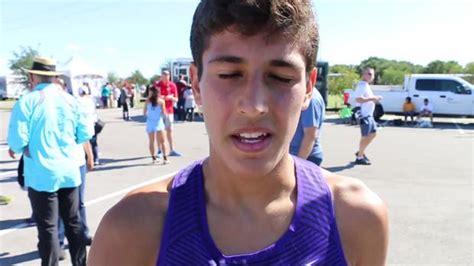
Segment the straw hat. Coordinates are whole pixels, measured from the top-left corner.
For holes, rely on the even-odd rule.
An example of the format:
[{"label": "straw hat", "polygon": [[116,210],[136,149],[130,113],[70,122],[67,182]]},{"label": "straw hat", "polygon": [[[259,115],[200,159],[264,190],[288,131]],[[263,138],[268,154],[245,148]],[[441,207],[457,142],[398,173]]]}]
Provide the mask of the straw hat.
[{"label": "straw hat", "polygon": [[32,69],[22,69],[29,73],[38,75],[47,76],[58,76],[62,74],[63,73],[57,72],[56,71],[56,63],[51,59],[44,57],[35,57],[33,60],[33,64],[31,68]]}]

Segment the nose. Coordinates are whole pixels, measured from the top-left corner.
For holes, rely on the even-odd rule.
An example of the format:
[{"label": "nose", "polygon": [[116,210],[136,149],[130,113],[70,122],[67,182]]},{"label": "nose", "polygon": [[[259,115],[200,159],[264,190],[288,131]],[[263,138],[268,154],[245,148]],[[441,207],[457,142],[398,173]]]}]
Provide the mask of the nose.
[{"label": "nose", "polygon": [[268,102],[267,95],[264,82],[258,79],[259,78],[254,78],[247,84],[242,92],[239,97],[240,97],[238,106],[240,114],[248,116],[252,118],[257,118],[264,115],[268,112]]}]

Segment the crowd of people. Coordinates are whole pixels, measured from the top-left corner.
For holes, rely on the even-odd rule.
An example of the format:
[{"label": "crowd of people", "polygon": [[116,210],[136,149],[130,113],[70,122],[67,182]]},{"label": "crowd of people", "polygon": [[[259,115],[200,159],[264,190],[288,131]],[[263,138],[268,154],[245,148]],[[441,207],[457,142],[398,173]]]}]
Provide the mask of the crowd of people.
[{"label": "crowd of people", "polygon": [[[32,67],[27,70],[33,90],[17,102],[12,112],[8,136],[10,155],[23,154],[24,179],[38,232],[38,249],[43,265],[57,265],[66,235],[73,265],[86,265],[86,246],[92,244],[88,265],[224,265],[228,264],[343,265],[383,265],[386,257],[388,237],[387,211],[382,201],[360,181],[331,173],[319,167],[323,161],[321,138],[325,107],[322,97],[315,88],[317,73],[315,66],[319,37],[310,1],[269,1],[255,2],[202,0],[196,10],[191,31],[191,48],[195,62],[191,67],[191,84],[182,76],[174,84],[167,69],[162,71],[161,78],[147,87],[143,110],[149,142],[149,151],[153,164],[161,157],[164,165],[169,163],[169,156],[182,156],[174,149],[173,126],[175,120],[193,120],[196,104],[202,105],[209,142],[209,156],[186,167],[173,177],[131,192],[104,216],[94,237],[89,236],[84,204],[85,174],[98,163],[96,102],[90,98],[90,89],[86,82],[79,90],[80,97],[76,99],[67,92],[53,61],[42,57],[35,58]],[[355,164],[371,164],[364,152],[375,137],[377,126],[372,116],[375,103],[382,98],[373,94],[369,84],[374,78],[374,69],[366,68],[354,94],[361,109],[361,136]],[[104,84],[101,89],[100,106],[104,108],[121,107],[124,121],[130,120],[129,108],[134,108],[137,90],[134,84],[124,82],[120,89],[114,84]],[[245,14],[255,14],[258,20]]]},{"label": "crowd of people", "polygon": [[[33,211],[32,220],[37,224],[39,235],[39,242],[38,246],[41,258],[45,265],[65,258],[65,235],[68,239],[70,253],[74,265],[81,265],[85,260],[85,245],[91,245],[93,239],[89,234],[84,203],[84,192],[87,172],[99,164],[97,141],[98,132],[97,123],[98,119],[95,110],[97,104],[90,95],[90,88],[86,82],[78,89],[79,98],[72,98],[63,79],[54,76],[56,72],[38,71],[34,69],[41,65],[54,66],[50,59],[37,57],[29,73],[32,83],[32,91],[17,103],[12,113],[8,142],[10,146],[10,156],[15,159],[15,153],[22,153],[19,168],[19,174],[24,182],[19,184],[27,190]],[[169,163],[168,156],[182,156],[173,147],[173,119],[192,121],[196,104],[192,87],[181,75],[177,85],[170,80],[170,73],[165,69],[161,74],[161,79],[147,87],[143,114],[146,118],[146,131],[149,141],[149,152],[154,164],[162,156],[164,165]],[[318,166],[324,161],[320,137],[324,119],[325,107],[323,99],[318,90],[313,87],[317,73],[311,72],[307,103],[301,110],[296,126],[296,130],[289,145],[289,154],[308,160]],[[374,138],[378,126],[372,117],[375,103],[381,100],[381,96],[374,96],[371,92],[369,83],[373,80],[374,70],[367,67],[362,74],[362,79],[356,87],[356,101],[361,110],[360,124],[361,130],[361,137],[359,149],[356,153],[356,164],[371,164],[364,151]],[[124,120],[129,120],[128,107],[133,105],[134,86],[127,83],[119,90],[114,84],[106,83],[101,89],[101,102],[103,109],[111,106],[122,107]],[[46,154],[53,153],[55,149],[71,151],[71,156],[57,156],[57,160],[73,162],[78,172],[57,166],[45,165],[37,162]],[[39,139],[28,131],[31,127],[38,131],[52,129],[63,133],[46,141]],[[404,106],[407,115],[413,115],[415,107],[408,97]],[[426,99],[422,112],[428,114],[432,108]],[[51,116],[48,106],[58,108],[62,111]],[[63,117],[74,118],[72,124],[64,125]],[[259,140],[262,136],[249,135],[251,142]],[[45,118],[40,122],[32,118],[39,115]],[[42,180],[38,180],[39,176],[50,179],[49,183]],[[70,134],[76,134],[75,138],[67,139]],[[68,105],[60,104],[65,99]],[[109,101],[113,96],[116,103]],[[50,143],[56,143],[57,147],[51,146]]]}]

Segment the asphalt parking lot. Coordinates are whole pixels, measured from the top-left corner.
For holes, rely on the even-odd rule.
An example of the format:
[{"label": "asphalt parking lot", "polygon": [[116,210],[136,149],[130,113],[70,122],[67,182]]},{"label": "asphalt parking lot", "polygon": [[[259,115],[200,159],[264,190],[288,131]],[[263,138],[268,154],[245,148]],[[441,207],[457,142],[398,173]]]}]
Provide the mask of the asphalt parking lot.
[{"label": "asphalt parking lot", "polygon": [[[377,137],[366,153],[374,165],[362,166],[352,164],[358,143],[359,131],[358,127],[342,124],[329,114],[324,125],[322,139],[325,156],[322,167],[342,175],[352,176],[361,179],[388,204],[390,219],[390,240],[388,265],[473,265],[473,224],[474,220],[473,205],[473,176],[474,120],[452,118],[435,120],[435,128],[394,127],[388,124],[381,128]],[[99,138],[101,165],[87,176],[86,195],[88,222],[93,234],[104,213],[130,189],[159,180],[170,175],[187,164],[206,155],[208,150],[204,124],[200,122],[175,124],[176,149],[183,153],[183,157],[171,157],[172,161],[169,165],[152,165],[147,150],[147,141],[141,110],[132,110],[132,121],[122,121],[119,109],[99,110],[99,116],[108,123]],[[0,194],[12,197],[13,201],[7,205],[0,206],[0,265],[40,265],[36,249],[36,228],[24,222],[31,214],[26,192],[21,190],[16,182],[17,161],[9,158],[7,153],[6,134],[10,111],[0,110]],[[60,265],[70,265],[68,259]]]}]

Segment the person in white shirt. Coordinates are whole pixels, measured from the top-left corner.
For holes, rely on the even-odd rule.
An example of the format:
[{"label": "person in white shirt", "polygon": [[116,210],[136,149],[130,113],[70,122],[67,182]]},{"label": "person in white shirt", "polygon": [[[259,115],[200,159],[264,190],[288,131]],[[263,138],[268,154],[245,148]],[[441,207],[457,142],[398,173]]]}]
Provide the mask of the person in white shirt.
[{"label": "person in white shirt", "polygon": [[375,103],[381,100],[383,97],[374,95],[370,87],[369,83],[374,80],[374,69],[370,68],[365,68],[362,73],[362,80],[358,83],[354,94],[355,100],[360,107],[361,119],[360,117],[361,138],[359,144],[359,149],[356,156],[355,164],[370,165],[371,163],[369,159],[365,155],[365,151],[368,146],[376,136],[377,126],[375,121],[373,117],[373,113],[375,108]]},{"label": "person in white shirt", "polygon": [[424,104],[421,107],[420,112],[418,116],[418,120],[419,119],[422,117],[430,117],[430,121],[432,125],[433,123],[433,106],[426,97],[424,100]]},{"label": "person in white shirt", "polygon": [[[185,99],[184,110],[185,108],[185,119],[183,120],[187,120],[192,122],[194,118],[194,110],[196,106],[194,98],[191,87],[189,86],[187,86],[187,87],[183,94],[183,98]],[[189,119],[188,117],[189,115]]]},{"label": "person in white shirt", "polygon": [[115,85],[117,84],[112,84],[113,88],[113,94],[117,109],[118,108],[122,107],[121,106],[120,98],[121,90]]}]

